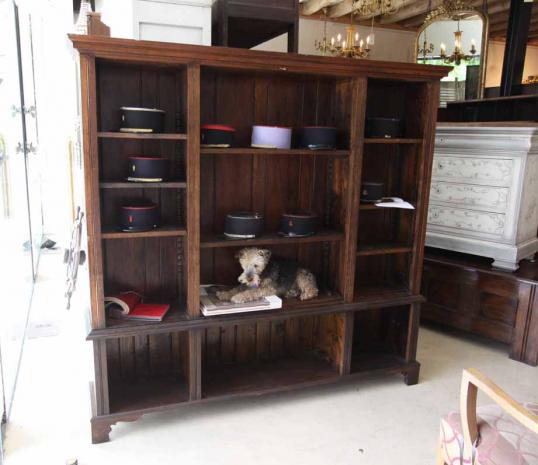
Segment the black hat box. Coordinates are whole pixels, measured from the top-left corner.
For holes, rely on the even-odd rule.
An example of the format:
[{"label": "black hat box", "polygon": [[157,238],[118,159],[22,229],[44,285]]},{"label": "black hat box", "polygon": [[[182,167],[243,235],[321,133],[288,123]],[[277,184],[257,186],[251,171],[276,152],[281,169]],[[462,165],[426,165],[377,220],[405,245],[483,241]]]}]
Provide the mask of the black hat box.
[{"label": "black hat box", "polygon": [[152,157],[132,156],[129,157],[128,176],[126,180],[136,182],[161,182],[167,178],[168,172],[169,161],[167,158],[157,157]]},{"label": "black hat box", "polygon": [[384,183],[380,182],[363,182],[361,186],[361,190],[360,197],[361,202],[369,203],[373,203],[381,201],[384,195]]},{"label": "black hat box", "polygon": [[366,137],[375,138],[399,138],[402,134],[402,127],[401,120],[397,118],[368,117],[366,120]]},{"label": "black hat box", "polygon": [[332,149],[336,147],[337,131],[337,127],[321,126],[306,126],[302,128],[301,135],[301,141],[300,143],[301,147],[308,148],[312,150],[317,150]]},{"label": "black hat box", "polygon": [[280,225],[280,234],[287,237],[305,237],[313,235],[317,232],[318,221],[318,217],[315,213],[309,212],[293,212],[291,213],[286,213],[282,215]]},{"label": "black hat box", "polygon": [[152,108],[130,107],[120,107],[120,115],[121,121],[120,132],[143,133],[162,133],[164,130],[164,117],[165,113],[163,110]]},{"label": "black hat box", "polygon": [[254,238],[263,232],[263,215],[256,212],[232,212],[227,215],[225,221],[225,229],[224,234],[227,238],[234,239],[247,239]]},{"label": "black hat box", "polygon": [[158,227],[160,220],[159,210],[157,205],[153,203],[131,203],[131,204],[122,205],[120,218],[123,231],[132,232],[136,232],[149,231]]},{"label": "black hat box", "polygon": [[229,147],[233,146],[235,133],[235,129],[231,126],[218,124],[206,124],[201,126],[201,140],[200,142],[202,147]]}]

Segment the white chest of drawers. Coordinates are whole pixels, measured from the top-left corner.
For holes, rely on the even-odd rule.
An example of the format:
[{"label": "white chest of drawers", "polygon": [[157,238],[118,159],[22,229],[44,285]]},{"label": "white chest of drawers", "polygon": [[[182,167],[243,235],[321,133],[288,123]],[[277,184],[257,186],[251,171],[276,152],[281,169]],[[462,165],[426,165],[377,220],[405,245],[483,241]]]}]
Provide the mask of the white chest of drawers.
[{"label": "white chest of drawers", "polygon": [[474,254],[493,258],[495,267],[511,270],[517,269],[520,259],[532,257],[538,250],[538,125],[533,123],[522,124],[504,123],[440,123],[437,128],[432,174],[426,243],[427,246]]}]

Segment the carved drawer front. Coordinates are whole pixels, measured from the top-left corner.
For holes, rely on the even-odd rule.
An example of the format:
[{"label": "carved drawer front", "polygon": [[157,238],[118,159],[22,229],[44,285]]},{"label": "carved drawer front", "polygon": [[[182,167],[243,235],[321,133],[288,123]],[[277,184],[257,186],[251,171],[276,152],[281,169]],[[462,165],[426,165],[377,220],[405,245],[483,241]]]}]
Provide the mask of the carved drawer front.
[{"label": "carved drawer front", "polygon": [[454,182],[487,184],[494,186],[510,186],[513,178],[514,164],[514,160],[508,159],[474,158],[452,156],[436,155],[434,159],[432,175],[433,179],[439,179],[448,180]]},{"label": "carved drawer front", "polygon": [[473,211],[464,209],[440,206],[430,204],[428,211],[428,224],[430,225],[457,229],[502,236],[505,226],[505,215],[500,213]]},{"label": "carved drawer front", "polygon": [[432,181],[431,187],[430,198],[431,202],[445,202],[455,204],[455,206],[466,206],[475,209],[493,209],[503,211],[508,209],[509,188],[501,187],[484,186],[458,183],[452,183],[440,181]]}]

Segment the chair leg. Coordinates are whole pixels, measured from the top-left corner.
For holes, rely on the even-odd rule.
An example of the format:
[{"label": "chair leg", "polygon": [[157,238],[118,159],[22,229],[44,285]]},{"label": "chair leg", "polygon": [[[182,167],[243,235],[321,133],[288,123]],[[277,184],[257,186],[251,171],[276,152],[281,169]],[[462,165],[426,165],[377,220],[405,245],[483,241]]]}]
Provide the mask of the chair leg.
[{"label": "chair leg", "polygon": [[440,438],[437,448],[437,452],[436,465],[445,465],[444,456],[444,451],[442,439]]}]

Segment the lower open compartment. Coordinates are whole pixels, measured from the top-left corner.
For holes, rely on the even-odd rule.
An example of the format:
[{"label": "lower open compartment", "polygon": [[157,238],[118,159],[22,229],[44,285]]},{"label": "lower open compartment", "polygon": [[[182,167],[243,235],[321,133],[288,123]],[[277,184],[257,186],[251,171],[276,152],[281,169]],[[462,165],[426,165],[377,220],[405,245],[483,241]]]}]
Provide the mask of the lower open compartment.
[{"label": "lower open compartment", "polygon": [[260,320],[250,323],[207,328],[204,332],[202,339],[202,397],[207,398],[262,393],[274,390],[283,390],[297,386],[329,382],[338,378],[344,354],[344,336],[345,314],[329,314],[325,315],[267,321]]},{"label": "lower open compartment", "polygon": [[406,356],[408,344],[408,332],[410,312],[410,305],[377,309],[355,312],[353,328],[353,339],[351,353],[351,373],[355,373],[382,370],[398,369],[406,364]]},{"label": "lower open compartment", "polygon": [[355,301],[378,299],[386,299],[400,295],[404,295],[409,294],[409,284],[410,254],[387,254],[385,255],[364,256],[358,257],[356,271],[354,297]]},{"label": "lower open compartment", "polygon": [[189,337],[193,337],[186,331],[169,333],[131,336],[106,340],[106,351],[108,374],[110,414],[147,409],[157,409],[163,406],[189,401],[189,366],[190,362],[189,351]]}]

